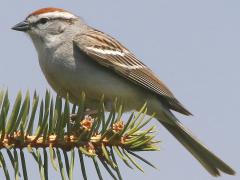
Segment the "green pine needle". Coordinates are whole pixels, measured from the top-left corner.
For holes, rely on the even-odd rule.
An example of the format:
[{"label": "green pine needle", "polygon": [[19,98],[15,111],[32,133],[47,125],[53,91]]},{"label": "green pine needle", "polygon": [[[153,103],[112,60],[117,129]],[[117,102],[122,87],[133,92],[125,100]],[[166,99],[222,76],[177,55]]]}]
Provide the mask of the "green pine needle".
[{"label": "green pine needle", "polygon": [[[131,169],[133,165],[139,170],[144,172],[143,167],[135,160],[137,159],[149,166],[157,168],[141,156],[136,153],[139,151],[158,151],[157,143],[160,141],[155,140],[156,133],[155,126],[149,125],[154,115],[150,117],[146,117],[147,111],[147,104],[145,103],[138,113],[132,113],[126,121],[121,120],[124,110],[124,106],[115,98],[111,112],[106,116],[104,104],[104,96],[100,97],[100,102],[98,108],[98,113],[91,116],[85,116],[85,107],[86,97],[85,92],[81,94],[80,102],[76,105],[70,105],[68,94],[65,100],[58,96],[54,99],[47,90],[44,98],[39,98],[36,92],[32,98],[28,90],[23,98],[22,92],[19,92],[12,107],[8,97],[8,91],[0,90],[0,166],[3,170],[5,179],[10,180],[9,172],[9,168],[13,169],[15,179],[20,179],[22,173],[22,178],[26,180],[29,179],[28,172],[32,167],[27,167],[26,155],[30,153],[38,165],[40,178],[43,180],[48,180],[48,173],[49,164],[60,174],[63,180],[67,179],[74,180],[73,173],[75,162],[75,152],[77,149],[83,179],[87,180],[87,171],[83,157],[92,158],[95,169],[100,180],[104,179],[99,163],[103,165],[102,166],[114,180],[123,180],[115,154]],[[11,163],[7,164],[4,156],[7,156]],[[5,148],[7,153],[1,153]],[[29,151],[23,151],[25,147]],[[21,164],[21,169],[19,166],[19,160]],[[48,163],[49,159],[51,163]]]}]

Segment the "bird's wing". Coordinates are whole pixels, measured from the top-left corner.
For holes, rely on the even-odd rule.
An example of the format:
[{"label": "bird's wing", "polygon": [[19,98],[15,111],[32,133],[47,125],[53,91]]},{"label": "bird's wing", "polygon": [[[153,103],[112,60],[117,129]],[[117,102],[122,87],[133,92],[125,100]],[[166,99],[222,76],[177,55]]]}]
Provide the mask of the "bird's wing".
[{"label": "bird's wing", "polygon": [[75,36],[74,41],[74,45],[78,47],[81,51],[90,56],[92,60],[108,68],[110,68],[123,77],[131,81],[136,84],[140,85],[152,91],[161,96],[163,100],[168,107],[183,114],[188,115],[192,114],[186,109],[183,106],[174,96],[172,93],[150,69],[144,64],[136,58],[134,54],[127,49],[115,39],[104,33],[94,29],[91,29],[84,33],[81,33]]}]

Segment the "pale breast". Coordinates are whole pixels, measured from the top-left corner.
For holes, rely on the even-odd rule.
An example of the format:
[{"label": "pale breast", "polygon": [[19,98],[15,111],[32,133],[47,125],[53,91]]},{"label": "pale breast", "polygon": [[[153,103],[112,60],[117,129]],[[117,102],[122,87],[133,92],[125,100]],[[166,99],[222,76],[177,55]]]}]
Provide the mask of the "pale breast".
[{"label": "pale breast", "polygon": [[96,63],[84,54],[82,54],[78,49],[78,51],[66,49],[67,47],[63,46],[52,54],[48,53],[44,53],[43,57],[39,57],[39,62],[42,70],[48,82],[55,91],[59,94],[64,97],[68,94],[70,99],[73,103],[78,103],[80,99],[82,92],[85,92],[86,96],[86,105],[92,109],[98,107],[99,101],[104,94],[105,103],[109,111],[113,101],[117,97],[127,105],[125,110],[131,110],[137,107],[137,105],[140,103],[136,101],[142,101],[141,106],[147,98],[148,95],[144,89],[139,87],[125,79],[121,77],[114,72]]}]

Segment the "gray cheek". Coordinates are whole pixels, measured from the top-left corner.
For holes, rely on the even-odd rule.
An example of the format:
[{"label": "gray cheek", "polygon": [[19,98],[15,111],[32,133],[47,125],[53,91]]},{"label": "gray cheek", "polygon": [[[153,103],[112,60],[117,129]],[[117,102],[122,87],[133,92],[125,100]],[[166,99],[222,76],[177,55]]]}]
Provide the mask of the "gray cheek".
[{"label": "gray cheek", "polygon": [[65,30],[66,29],[65,26],[59,25],[61,26],[54,26],[48,27],[48,30],[47,30],[49,34],[53,35],[57,35],[63,33]]},{"label": "gray cheek", "polygon": [[59,26],[58,28],[58,32],[59,34],[64,32],[66,28],[64,27],[66,26]]},{"label": "gray cheek", "polygon": [[64,32],[65,31],[65,27],[61,26],[60,26],[56,28],[55,27],[48,30],[50,31],[48,33],[51,35],[58,35]]}]

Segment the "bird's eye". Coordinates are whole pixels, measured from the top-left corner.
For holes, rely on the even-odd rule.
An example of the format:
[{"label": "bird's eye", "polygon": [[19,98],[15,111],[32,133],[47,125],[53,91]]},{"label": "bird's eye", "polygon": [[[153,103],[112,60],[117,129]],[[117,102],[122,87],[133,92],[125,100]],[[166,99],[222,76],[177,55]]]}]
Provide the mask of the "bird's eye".
[{"label": "bird's eye", "polygon": [[44,24],[47,23],[48,19],[46,18],[42,18],[38,21],[40,24]]}]

